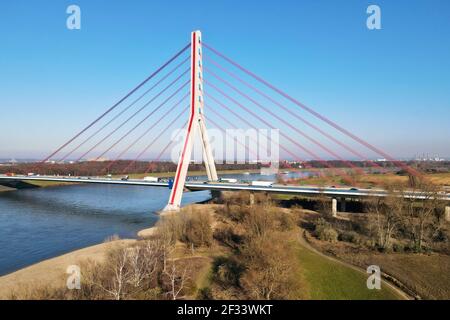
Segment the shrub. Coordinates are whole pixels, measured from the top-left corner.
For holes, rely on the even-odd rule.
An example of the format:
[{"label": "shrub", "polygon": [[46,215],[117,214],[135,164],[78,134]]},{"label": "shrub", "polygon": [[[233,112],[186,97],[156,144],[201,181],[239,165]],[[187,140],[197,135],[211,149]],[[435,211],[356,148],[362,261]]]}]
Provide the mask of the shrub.
[{"label": "shrub", "polygon": [[237,222],[242,222],[245,216],[245,215],[248,211],[247,209],[239,205],[228,203],[226,203],[219,212],[232,221]]},{"label": "shrub", "polygon": [[323,218],[322,217],[318,217],[320,218],[316,219],[315,224],[314,222],[315,226],[316,229],[320,227],[326,227],[331,226],[331,224]]},{"label": "shrub", "polygon": [[320,240],[332,242],[336,242],[338,238],[338,234],[336,230],[335,230],[331,227],[324,227],[326,228],[321,228],[315,232],[317,232],[317,235]]},{"label": "shrub", "polygon": [[357,233],[353,231],[344,231],[340,233],[338,238],[339,240],[356,244],[361,244],[363,241],[362,237]]},{"label": "shrub", "polygon": [[256,205],[251,208],[246,216],[245,216],[243,224],[245,229],[247,230],[247,235],[250,237],[257,236],[255,237],[263,236],[272,230],[276,227],[276,214],[271,208],[264,206]]},{"label": "shrub", "polygon": [[405,248],[403,244],[399,243],[394,243],[392,246],[393,251],[396,252],[404,252],[405,250]]},{"label": "shrub", "polygon": [[179,240],[188,244],[198,247],[203,245],[210,246],[213,240],[213,233],[211,227],[211,218],[209,213],[198,210],[191,211],[184,211],[180,212],[180,217],[182,221],[182,225],[181,232]]},{"label": "shrub", "polygon": [[278,218],[280,225],[280,229],[283,231],[289,231],[295,228],[296,224],[296,219],[295,219],[293,214],[288,212],[283,212],[285,211],[278,213]]},{"label": "shrub", "polygon": [[213,279],[222,286],[238,286],[241,275],[244,271],[244,267],[242,264],[232,257],[219,257],[214,260],[213,266]]},{"label": "shrub", "polygon": [[197,295],[197,299],[202,300],[213,300],[213,295],[212,291],[210,287],[199,288]]},{"label": "shrub", "polygon": [[296,277],[296,272],[297,263],[295,253],[289,239],[285,233],[271,231],[263,237],[257,237],[251,238],[245,243],[239,256],[239,260],[243,262],[245,266],[245,270],[240,279],[240,284],[247,296],[252,299],[287,299],[292,298],[292,294],[299,289],[298,277]]},{"label": "shrub", "polygon": [[231,248],[237,248],[237,247],[242,241],[242,237],[234,232],[233,228],[229,226],[219,228],[215,231],[213,235],[214,239]]},{"label": "shrub", "polygon": [[316,223],[315,226],[315,231],[316,235],[320,240],[333,242],[337,241],[338,237],[338,233],[337,232],[331,225],[331,224],[324,219],[323,218],[319,218]]},{"label": "shrub", "polygon": [[209,246],[212,244],[213,234],[211,227],[211,217],[209,213],[195,208],[187,208],[178,213],[165,216],[157,223],[158,228],[157,231],[157,236],[164,239],[168,243],[173,244],[177,241],[181,241],[190,245],[196,246],[196,247],[204,245]]}]

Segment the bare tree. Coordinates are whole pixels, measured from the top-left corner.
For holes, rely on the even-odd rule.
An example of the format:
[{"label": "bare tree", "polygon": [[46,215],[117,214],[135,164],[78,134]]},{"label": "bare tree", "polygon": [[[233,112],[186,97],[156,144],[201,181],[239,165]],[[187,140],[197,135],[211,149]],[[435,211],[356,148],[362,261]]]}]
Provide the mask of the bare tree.
[{"label": "bare tree", "polygon": [[182,267],[177,265],[177,263],[173,260],[168,260],[164,263],[166,267],[163,271],[163,279],[165,283],[166,289],[166,295],[171,299],[176,301],[180,294],[185,289],[188,278],[187,272],[189,268],[186,266]]},{"label": "bare tree", "polygon": [[419,252],[423,250],[424,242],[430,239],[432,235],[439,225],[439,216],[441,203],[439,197],[440,197],[438,187],[427,181],[418,181],[415,188],[408,191],[414,193],[416,197],[404,198],[403,223],[406,229],[409,234],[415,250]]},{"label": "bare tree", "polygon": [[385,249],[390,247],[392,241],[392,237],[396,234],[407,238],[411,241],[413,249],[418,252],[423,250],[425,242],[432,239],[438,232],[442,226],[442,221],[441,217],[443,210],[441,200],[440,202],[439,188],[428,181],[415,177],[409,188],[401,184],[385,186],[388,194],[385,198],[375,198],[368,201],[369,221],[369,225],[375,226],[375,231],[377,243],[381,248]]},{"label": "bare tree", "polygon": [[315,210],[320,213],[326,216],[330,216],[332,208],[331,199],[326,196],[325,195],[322,190],[321,188],[320,191],[320,192],[316,199]]},{"label": "bare tree", "polygon": [[129,262],[129,252],[128,248],[123,248],[123,247],[114,250],[110,255],[109,260],[107,271],[112,275],[110,281],[101,281],[95,284],[107,293],[112,296],[113,299],[118,300],[123,299],[126,294],[125,288],[130,279],[131,271],[127,266]]},{"label": "bare tree", "polygon": [[284,299],[289,298],[290,294],[296,290],[298,284],[294,276],[296,272],[295,268],[296,264],[295,259],[295,254],[289,244],[289,239],[280,232],[271,232],[263,236],[249,238],[242,250],[240,259],[245,265],[245,271],[240,280],[241,285],[250,298],[255,299]]},{"label": "bare tree", "polygon": [[143,250],[140,246],[130,247],[128,252],[129,256],[130,278],[128,281],[134,288],[139,288],[144,280],[144,279],[148,277],[146,273],[146,262],[143,255]]},{"label": "bare tree", "polygon": [[369,226],[375,225],[375,230],[376,242],[379,247],[383,249],[387,249],[391,247],[393,237],[402,220],[401,218],[404,205],[403,198],[398,195],[392,188],[386,198],[376,197],[368,200],[367,202],[369,214]]}]

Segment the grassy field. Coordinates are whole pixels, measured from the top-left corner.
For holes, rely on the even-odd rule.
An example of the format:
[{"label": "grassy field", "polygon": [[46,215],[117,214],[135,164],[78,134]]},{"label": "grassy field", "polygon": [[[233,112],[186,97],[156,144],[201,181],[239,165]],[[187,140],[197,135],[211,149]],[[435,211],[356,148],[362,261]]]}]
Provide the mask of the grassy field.
[{"label": "grassy field", "polygon": [[345,262],[365,268],[370,265],[378,265],[383,273],[385,273],[401,282],[405,286],[423,299],[450,299],[450,260],[450,256],[443,254],[434,253],[426,254],[402,253],[381,253],[364,248],[354,244],[340,241],[335,243],[321,241],[310,235],[308,235],[308,242],[317,250]]},{"label": "grassy field", "polygon": [[[332,261],[308,249],[300,244],[296,244],[296,249],[298,256],[299,270],[297,275],[300,279],[302,287],[295,295],[296,299],[331,300],[396,300],[401,298],[391,289],[382,286],[382,290],[371,290],[367,289],[366,284],[367,276],[353,269]],[[204,265],[198,265],[199,269],[194,280],[198,288],[204,288],[209,286],[211,278],[212,259],[204,259]]]},{"label": "grassy field", "polygon": [[385,254],[367,253],[345,258],[350,259],[361,265],[366,265],[375,264],[380,266],[381,270],[393,276],[424,299],[450,299],[450,266],[450,256],[435,254]]},{"label": "grassy field", "polygon": [[355,270],[323,257],[299,244],[297,249],[298,253],[298,259],[303,276],[308,284],[309,298],[317,300],[392,300],[399,299],[398,295],[389,288],[384,287],[380,290],[369,290],[366,285],[367,276]]}]

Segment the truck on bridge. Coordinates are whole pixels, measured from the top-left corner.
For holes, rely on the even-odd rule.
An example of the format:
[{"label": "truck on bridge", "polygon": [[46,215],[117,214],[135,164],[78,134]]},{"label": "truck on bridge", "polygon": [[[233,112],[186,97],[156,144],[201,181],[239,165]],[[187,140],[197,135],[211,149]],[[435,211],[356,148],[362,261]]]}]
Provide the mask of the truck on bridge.
[{"label": "truck on bridge", "polygon": [[268,187],[272,187],[274,183],[275,182],[269,181],[251,181],[250,186],[255,186]]}]

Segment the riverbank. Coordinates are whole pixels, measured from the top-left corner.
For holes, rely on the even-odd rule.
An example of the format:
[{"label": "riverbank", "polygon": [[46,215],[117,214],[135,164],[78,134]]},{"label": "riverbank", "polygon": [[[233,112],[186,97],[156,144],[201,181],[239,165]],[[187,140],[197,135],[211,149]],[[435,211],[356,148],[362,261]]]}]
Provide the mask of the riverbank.
[{"label": "riverbank", "polygon": [[1,186],[0,184],[0,192],[3,192],[15,190],[17,189],[7,187],[5,186]]},{"label": "riverbank", "polygon": [[[30,181],[30,180],[25,183],[24,181],[24,184],[28,185],[27,188],[31,188],[35,187],[37,188],[62,186],[69,185],[73,185],[77,183],[68,182],[64,182],[44,181]],[[0,192],[13,191],[18,189],[10,187],[9,187],[1,185],[0,186]]]}]

